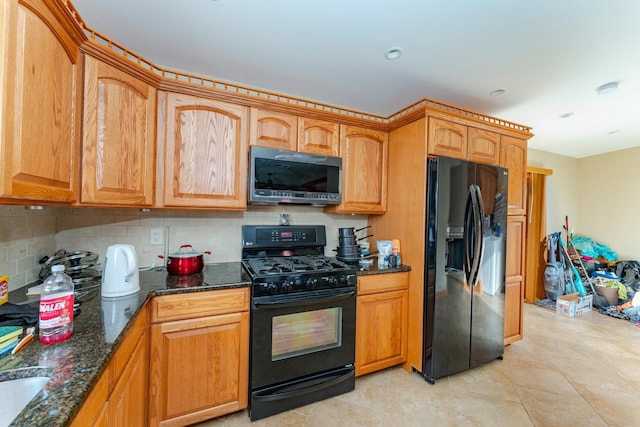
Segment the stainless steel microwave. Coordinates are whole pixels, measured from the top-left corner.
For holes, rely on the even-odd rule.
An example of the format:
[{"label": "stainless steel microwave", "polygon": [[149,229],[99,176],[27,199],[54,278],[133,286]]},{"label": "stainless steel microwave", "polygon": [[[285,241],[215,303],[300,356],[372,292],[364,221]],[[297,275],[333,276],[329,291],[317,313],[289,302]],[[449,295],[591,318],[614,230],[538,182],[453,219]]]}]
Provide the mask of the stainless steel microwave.
[{"label": "stainless steel microwave", "polygon": [[249,203],[271,203],[313,205],[324,205],[339,204],[341,199],[342,159],[338,157],[326,156],[251,146],[250,151],[250,170],[248,182]]}]

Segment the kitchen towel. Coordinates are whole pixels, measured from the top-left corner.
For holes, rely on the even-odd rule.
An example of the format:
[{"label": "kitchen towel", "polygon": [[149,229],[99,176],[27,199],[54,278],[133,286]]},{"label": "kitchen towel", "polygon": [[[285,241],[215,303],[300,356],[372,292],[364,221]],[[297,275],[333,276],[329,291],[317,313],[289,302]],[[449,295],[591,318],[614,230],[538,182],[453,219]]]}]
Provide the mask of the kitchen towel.
[{"label": "kitchen towel", "polygon": [[34,325],[38,323],[39,313],[39,308],[26,305],[18,305],[11,303],[6,303],[0,306],[0,326],[15,326]]}]

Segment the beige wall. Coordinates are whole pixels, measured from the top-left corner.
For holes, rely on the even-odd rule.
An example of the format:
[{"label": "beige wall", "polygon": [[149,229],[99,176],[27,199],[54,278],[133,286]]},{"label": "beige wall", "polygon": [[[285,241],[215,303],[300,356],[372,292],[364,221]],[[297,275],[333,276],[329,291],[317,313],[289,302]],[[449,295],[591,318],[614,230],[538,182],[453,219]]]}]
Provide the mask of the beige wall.
[{"label": "beige wall", "polygon": [[565,216],[569,216],[569,227],[578,232],[580,223],[579,206],[579,190],[577,180],[579,168],[579,160],[575,158],[529,149],[528,153],[528,165],[545,168],[553,170],[553,174],[546,177],[547,234],[563,230]]},{"label": "beige wall", "polygon": [[606,245],[616,252],[621,260],[627,259],[640,260],[640,147],[638,147],[580,159],[577,180],[580,184],[580,198],[579,203],[581,232],[586,233],[596,241]]},{"label": "beige wall", "polygon": [[640,192],[636,189],[640,180],[640,147],[578,159],[535,150],[528,150],[528,165],[553,169],[553,175],[547,177],[547,233],[561,231],[565,215],[569,216],[570,227],[576,236],[580,235],[591,237],[594,241],[606,245],[618,254],[618,258],[640,260],[640,226],[638,220],[640,209]]},{"label": "beige wall", "polygon": [[[200,211],[153,211],[145,214],[137,210],[113,209],[49,208],[39,211],[30,211],[21,206],[0,206],[0,275],[9,275],[10,291],[38,280],[41,265],[37,263],[43,256],[52,254],[58,248],[70,251],[93,251],[103,258],[109,245],[116,243],[129,243],[134,245],[138,254],[140,266],[162,265],[163,261],[157,257],[165,253],[165,247],[149,245],[150,228],[161,228],[167,232],[169,253],[176,252],[181,244],[190,244],[198,251],[213,251],[211,256],[205,255],[205,262],[210,263],[237,261],[241,260],[241,225],[246,224],[261,224],[274,225],[278,223],[280,213],[288,212],[292,225],[325,225],[327,229],[327,242],[325,253],[331,256],[336,254],[331,250],[338,245],[338,227],[364,227],[367,223],[367,216],[325,214],[321,208],[303,207],[279,207],[251,206],[246,212]],[[394,236],[374,237],[369,239],[375,248],[375,239],[388,239]],[[358,236],[366,236],[362,231]]]}]

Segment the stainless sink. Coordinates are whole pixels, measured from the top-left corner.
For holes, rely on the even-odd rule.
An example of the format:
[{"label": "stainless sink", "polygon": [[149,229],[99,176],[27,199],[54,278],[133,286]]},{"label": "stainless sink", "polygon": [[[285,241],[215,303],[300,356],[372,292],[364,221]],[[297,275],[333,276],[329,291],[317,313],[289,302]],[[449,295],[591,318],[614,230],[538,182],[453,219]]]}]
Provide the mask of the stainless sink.
[{"label": "stainless sink", "polygon": [[29,377],[10,380],[0,381],[0,396],[2,396],[2,409],[0,412],[0,427],[8,426],[40,391],[50,379],[49,377],[39,376]]}]

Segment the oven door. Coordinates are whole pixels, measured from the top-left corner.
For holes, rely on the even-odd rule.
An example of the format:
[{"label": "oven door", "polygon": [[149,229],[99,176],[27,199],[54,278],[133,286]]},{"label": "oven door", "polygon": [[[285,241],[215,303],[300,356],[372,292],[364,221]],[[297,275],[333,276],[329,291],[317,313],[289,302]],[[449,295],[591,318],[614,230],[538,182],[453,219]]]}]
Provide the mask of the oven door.
[{"label": "oven door", "polygon": [[297,294],[257,297],[252,299],[251,336],[251,386],[252,390],[323,372],[354,365],[355,356],[356,286],[342,288],[305,292]]}]

